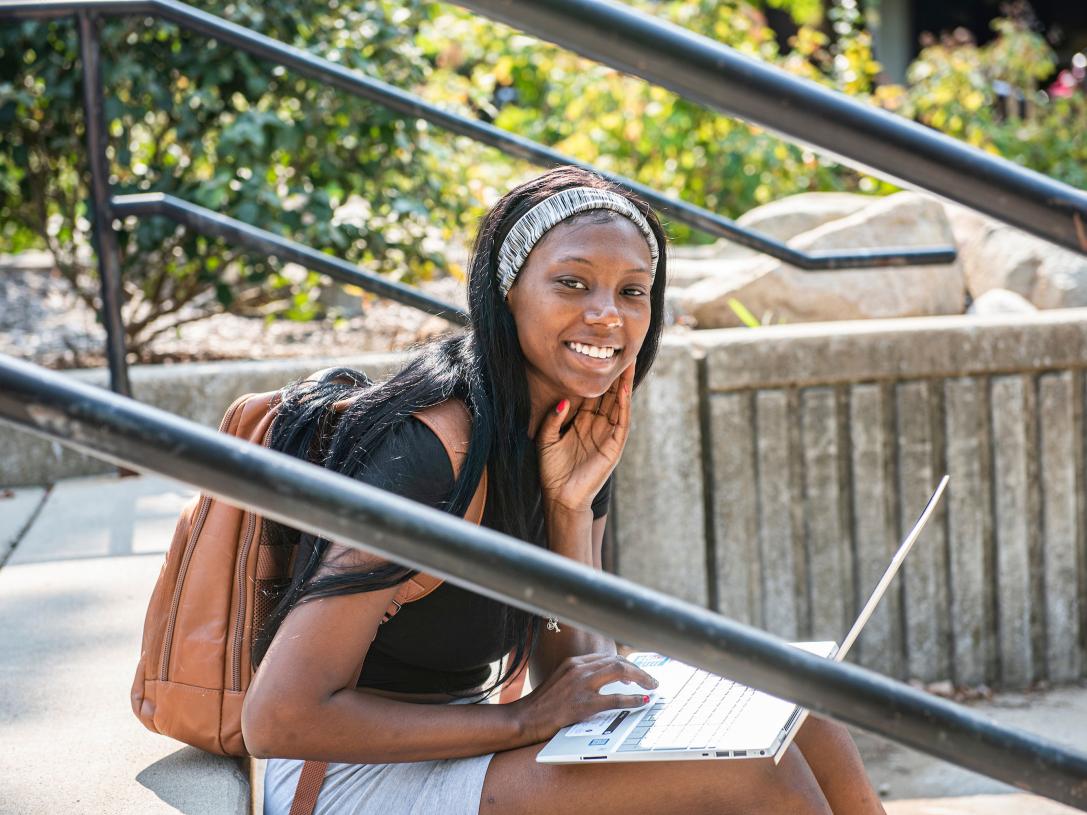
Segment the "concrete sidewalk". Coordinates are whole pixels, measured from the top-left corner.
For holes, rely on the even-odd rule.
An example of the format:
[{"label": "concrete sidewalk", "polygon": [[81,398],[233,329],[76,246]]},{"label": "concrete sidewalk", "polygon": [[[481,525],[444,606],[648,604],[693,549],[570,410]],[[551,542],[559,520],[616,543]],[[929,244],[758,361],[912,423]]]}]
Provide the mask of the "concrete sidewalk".
[{"label": "concrete sidewalk", "polygon": [[[118,478],[105,476],[62,481],[50,489],[24,488],[0,498],[0,688],[0,813],[136,813],[179,812],[195,815],[247,813],[249,790],[245,774],[235,762],[205,754],[144,730],[132,715],[128,698],[146,604],[179,512],[194,490],[159,477]],[[874,783],[886,799],[889,815],[1058,815],[1077,811],[1023,793],[865,733],[855,734]],[[1009,694],[975,707],[998,720],[1083,749],[1087,748],[1087,686],[1027,695]]]},{"label": "concrete sidewalk", "polygon": [[133,716],[128,699],[138,654],[146,605],[179,512],[192,491],[162,479],[97,477],[60,482],[50,490],[26,489],[0,500],[0,559],[8,548],[11,553],[0,571],[0,751],[0,813],[184,813],[190,815],[244,815],[249,809],[248,781],[238,762],[207,754],[145,730]]}]

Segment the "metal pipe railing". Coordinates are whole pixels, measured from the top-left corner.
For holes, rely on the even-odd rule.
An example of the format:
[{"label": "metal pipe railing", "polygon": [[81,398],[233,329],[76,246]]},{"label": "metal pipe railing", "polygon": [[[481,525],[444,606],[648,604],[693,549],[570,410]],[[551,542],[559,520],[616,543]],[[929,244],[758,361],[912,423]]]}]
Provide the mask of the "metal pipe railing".
[{"label": "metal pipe railing", "polygon": [[468,316],[462,309],[432,297],[417,289],[362,270],[352,264],[294,241],[205,208],[163,193],[114,196],[109,206],[115,217],[135,216],[140,217],[155,215],[169,218],[205,236],[223,239],[261,254],[296,263],[345,283],[359,286],[375,294],[441,317],[460,325],[468,324]]},{"label": "metal pipe railing", "polygon": [[102,90],[98,20],[86,11],[77,15],[82,66],[82,85],[92,211],[94,247],[99,269],[101,300],[101,319],[106,335],[106,354],[110,371],[111,385],[114,392],[131,395],[126,358],[125,329],[121,307],[123,300],[120,251],[109,207],[109,166],[106,150],[107,141]]},{"label": "metal pipe railing", "polygon": [[42,0],[38,2],[0,1],[0,17],[26,18],[64,15],[84,9],[103,14],[152,14],[261,58],[286,66],[302,75],[379,104],[410,117],[423,119],[444,129],[488,145],[514,157],[545,167],[573,164],[590,169],[632,190],[671,218],[777,258],[808,271],[951,263],[957,255],[953,247],[883,249],[806,253],[744,227],[719,214],[666,195],[626,177],[605,172],[528,139],[441,108],[396,87],[174,0]]},{"label": "metal pipe railing", "polygon": [[676,92],[687,99],[758,124],[858,168],[943,196],[1065,247],[1087,255],[1087,193],[989,154],[928,128],[743,55],[711,39],[608,0],[454,0],[459,5]]},{"label": "metal pipe railing", "polygon": [[1087,811],[1087,755],[1029,733],[1005,727],[957,705],[859,667],[818,658],[766,634],[697,607],[310,464],[205,428],[179,417],[0,354],[0,420],[107,460],[178,479],[279,521],[381,555],[516,606],[590,629],[630,644],[653,649],[861,727],[950,762]]}]

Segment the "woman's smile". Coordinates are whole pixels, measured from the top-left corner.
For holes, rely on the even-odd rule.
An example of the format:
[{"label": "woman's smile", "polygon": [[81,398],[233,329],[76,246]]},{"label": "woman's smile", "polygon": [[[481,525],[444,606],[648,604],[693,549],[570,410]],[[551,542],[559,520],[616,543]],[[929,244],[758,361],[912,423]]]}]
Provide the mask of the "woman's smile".
[{"label": "woman's smile", "polygon": [[568,341],[564,343],[565,347],[581,357],[585,357],[589,361],[594,362],[609,362],[613,361],[619,351],[621,351],[621,347],[611,346],[603,346],[586,343]]}]

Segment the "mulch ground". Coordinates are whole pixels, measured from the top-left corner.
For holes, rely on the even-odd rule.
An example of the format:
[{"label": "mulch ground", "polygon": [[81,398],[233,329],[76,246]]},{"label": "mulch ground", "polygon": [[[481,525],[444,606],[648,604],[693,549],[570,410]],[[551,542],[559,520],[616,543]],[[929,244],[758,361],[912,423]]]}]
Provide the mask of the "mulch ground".
[{"label": "mulch ground", "polygon": [[[161,363],[241,359],[276,359],[404,349],[452,328],[448,322],[394,302],[373,297],[346,303],[348,313],[339,318],[300,322],[221,314],[184,325],[154,339],[130,362]],[[55,369],[105,366],[105,333],[94,312],[81,301],[63,278],[49,270],[46,257],[24,259],[17,265],[0,266],[0,352]],[[463,284],[448,277],[423,285],[433,296],[464,306]]]}]

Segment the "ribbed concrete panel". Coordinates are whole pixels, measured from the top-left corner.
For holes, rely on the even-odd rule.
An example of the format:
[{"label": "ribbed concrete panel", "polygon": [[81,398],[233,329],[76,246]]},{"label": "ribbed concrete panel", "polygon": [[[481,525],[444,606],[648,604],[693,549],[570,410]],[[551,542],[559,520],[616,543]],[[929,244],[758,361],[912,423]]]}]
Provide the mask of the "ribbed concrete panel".
[{"label": "ribbed concrete panel", "polygon": [[788,396],[783,390],[758,391],[755,402],[756,447],[759,499],[759,548],[762,579],[762,612],[765,630],[784,638],[794,639],[799,636],[800,626],[799,604],[805,600],[804,585],[798,584],[792,518],[793,503],[802,497],[793,494],[789,478],[790,458]]},{"label": "ribbed concrete panel", "polygon": [[1029,522],[1028,421],[1027,390],[1031,382],[1022,376],[993,377],[991,388],[991,404],[994,455],[993,460],[994,517],[1000,673],[1002,682],[1012,687],[1026,686],[1034,677],[1031,620],[1031,571]]},{"label": "ribbed concrete panel", "polygon": [[1052,681],[1069,681],[1079,677],[1082,663],[1077,544],[1079,537],[1077,506],[1077,474],[1081,474],[1082,434],[1077,416],[1082,416],[1081,390],[1070,372],[1044,374],[1039,380],[1039,416],[1046,418],[1039,425],[1041,481],[1045,486],[1042,496],[1042,513],[1045,614],[1045,654],[1047,678]]},{"label": "ribbed concrete panel", "polygon": [[615,497],[616,531],[619,540],[618,569],[622,576],[688,601],[704,605],[708,602],[704,513],[704,496],[701,434],[697,399],[698,381],[696,362],[685,345],[669,341],[662,344],[651,375],[635,394],[631,430],[617,478],[618,486]]},{"label": "ribbed concrete panel", "polygon": [[[856,545],[857,578],[856,611],[860,609],[886,569],[895,551],[896,533],[893,512],[895,486],[890,477],[890,454],[893,441],[889,436],[885,421],[885,394],[881,385],[865,384],[852,388],[850,399],[850,425],[852,436],[853,537]],[[898,585],[890,589],[858,640],[857,657],[860,664],[886,674],[899,677],[903,661],[901,621]]]},{"label": "ribbed concrete panel", "polygon": [[989,551],[991,536],[991,487],[990,482],[987,383],[974,378],[951,378],[944,382],[947,469],[951,479],[946,497],[949,535],[950,612],[949,617],[952,637],[953,677],[958,684],[974,686],[983,683],[991,676],[996,657],[995,630],[990,612],[992,596],[992,567]]},{"label": "ribbed concrete panel", "polygon": [[[929,521],[904,565],[902,579],[904,602],[907,669],[909,677],[930,681],[949,677],[949,610],[947,576],[945,511],[942,505]],[[927,381],[899,383],[896,388],[897,456],[899,507],[899,536],[903,538],[914,522],[943,473],[936,471],[937,448],[942,446],[942,438],[936,437],[934,422],[937,402],[931,397]]]},{"label": "ribbed concrete panel", "polygon": [[811,388],[800,392],[801,451],[803,466],[804,501],[803,512],[804,546],[808,565],[811,618],[811,637],[816,640],[842,640],[853,619],[852,589],[853,585],[852,559],[847,519],[843,517],[841,466],[841,447],[838,434],[837,395],[833,388]]},{"label": "ribbed concrete panel", "polygon": [[718,610],[727,617],[757,626],[762,626],[758,534],[758,504],[754,444],[755,437],[751,395],[746,392],[709,397],[710,424],[713,437],[717,442],[711,451],[714,483],[713,513]]}]

